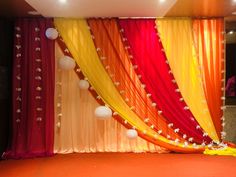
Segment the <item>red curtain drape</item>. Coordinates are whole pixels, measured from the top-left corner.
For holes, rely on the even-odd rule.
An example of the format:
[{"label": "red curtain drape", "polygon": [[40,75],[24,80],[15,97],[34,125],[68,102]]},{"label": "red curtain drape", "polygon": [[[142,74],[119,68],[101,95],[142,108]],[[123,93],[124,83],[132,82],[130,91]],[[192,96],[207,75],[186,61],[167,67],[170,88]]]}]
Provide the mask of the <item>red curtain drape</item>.
[{"label": "red curtain drape", "polygon": [[151,19],[147,20],[140,19],[132,20],[123,19],[118,21],[123,32],[123,40],[127,46],[130,46],[129,53],[133,56],[132,59],[135,65],[137,65],[137,72],[142,76],[141,78],[142,82],[146,85],[147,92],[151,94],[152,99],[156,102],[159,109],[162,110],[163,114],[169,121],[174,123],[174,127],[179,128],[180,133],[186,134],[188,138],[193,137],[195,142],[200,143],[205,142],[209,142],[212,140],[207,136],[203,136],[203,131],[195,120],[192,114],[188,108],[182,97],[180,93],[177,85],[172,74],[161,42],[155,25],[155,19]]},{"label": "red curtain drape", "polygon": [[55,65],[54,42],[46,38],[45,31],[48,27],[52,27],[53,23],[52,19],[33,18],[31,19],[20,19],[16,20],[15,25],[14,53],[13,76],[13,98],[12,105],[13,117],[12,124],[13,128],[11,144],[8,150],[4,155],[5,158],[24,158],[40,156],[48,156],[53,154],[54,128],[54,67]]}]

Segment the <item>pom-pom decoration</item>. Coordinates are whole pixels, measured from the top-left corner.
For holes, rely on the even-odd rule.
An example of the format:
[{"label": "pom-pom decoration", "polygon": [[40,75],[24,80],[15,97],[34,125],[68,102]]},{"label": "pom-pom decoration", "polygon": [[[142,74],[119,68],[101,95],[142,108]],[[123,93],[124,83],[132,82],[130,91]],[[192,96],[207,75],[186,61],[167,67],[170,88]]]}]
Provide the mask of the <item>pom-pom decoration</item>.
[{"label": "pom-pom decoration", "polygon": [[79,88],[82,90],[87,90],[89,87],[90,86],[88,81],[84,80],[80,80],[78,84],[79,84]]},{"label": "pom-pom decoration", "polygon": [[98,106],[95,110],[95,115],[98,119],[102,120],[106,120],[111,118],[112,116],[112,110],[109,108],[105,106]]},{"label": "pom-pom decoration", "polygon": [[64,70],[69,70],[74,69],[74,68],[76,65],[75,60],[74,62],[74,58],[73,60],[72,58],[68,56],[65,56],[59,59],[59,67]]},{"label": "pom-pom decoration", "polygon": [[55,40],[58,36],[58,31],[54,28],[47,28],[46,32],[45,33],[46,37],[51,40]]},{"label": "pom-pom decoration", "polygon": [[136,130],[132,129],[128,129],[126,133],[126,135],[129,139],[133,139],[137,138],[138,134]]}]

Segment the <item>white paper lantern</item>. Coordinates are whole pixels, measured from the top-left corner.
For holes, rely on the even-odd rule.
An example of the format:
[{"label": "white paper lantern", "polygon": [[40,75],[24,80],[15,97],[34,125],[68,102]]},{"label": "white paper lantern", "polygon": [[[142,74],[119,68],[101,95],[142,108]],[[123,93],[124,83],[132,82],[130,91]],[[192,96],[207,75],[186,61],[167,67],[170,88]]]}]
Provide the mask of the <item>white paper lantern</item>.
[{"label": "white paper lantern", "polygon": [[74,59],[72,59],[72,58],[68,56],[65,56],[59,59],[59,67],[64,70],[69,70],[74,69],[74,68],[76,65]]},{"label": "white paper lantern", "polygon": [[87,90],[89,87],[89,82],[85,80],[80,80],[79,83],[79,88],[82,90]]},{"label": "white paper lantern", "polygon": [[98,119],[103,120],[104,120],[108,119],[112,117],[112,110],[109,108],[105,106],[98,106],[95,110],[95,115]]},{"label": "white paper lantern", "polygon": [[137,138],[138,134],[136,130],[132,129],[128,129],[130,130],[127,130],[126,135],[129,139],[133,139]]},{"label": "white paper lantern", "polygon": [[47,28],[46,32],[45,33],[46,37],[51,40],[55,40],[58,36],[58,31],[54,28]]}]

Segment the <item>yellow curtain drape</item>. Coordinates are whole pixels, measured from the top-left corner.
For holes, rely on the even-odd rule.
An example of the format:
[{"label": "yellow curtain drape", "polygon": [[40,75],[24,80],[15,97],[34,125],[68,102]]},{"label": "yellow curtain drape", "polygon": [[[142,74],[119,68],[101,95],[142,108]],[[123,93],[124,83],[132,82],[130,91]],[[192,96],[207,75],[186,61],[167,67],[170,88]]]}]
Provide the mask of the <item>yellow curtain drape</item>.
[{"label": "yellow curtain drape", "polygon": [[73,70],[67,71],[61,70],[58,66],[58,59],[64,56],[60,48],[56,43],[55,50],[56,61],[55,64],[55,75],[56,79],[55,86],[55,108],[56,112],[55,117],[55,125],[54,148],[55,153],[89,152],[156,152],[161,153],[166,151],[162,148],[146,141],[139,137],[130,141],[126,135],[126,128],[114,119],[110,119],[105,121],[97,120],[94,115],[94,110],[99,105],[89,92],[88,90],[80,90],[78,85],[79,79],[75,72]]},{"label": "yellow curtain drape", "polygon": [[189,145],[171,143],[169,140],[161,136],[156,132],[145,124],[129,107],[125,102],[115,87],[109,76],[100,61],[93,43],[91,35],[89,29],[85,20],[81,19],[67,19],[59,18],[54,20],[55,25],[71,53],[76,61],[80,67],[84,75],[86,76],[96,92],[101,96],[102,100],[121,116],[125,120],[134,127],[141,133],[141,132],[150,138],[154,142],[159,145],[168,149],[181,152],[201,152],[205,149],[202,148],[196,149]]},{"label": "yellow curtain drape", "polygon": [[156,22],[165,51],[171,68],[173,73],[182,95],[185,101],[189,107],[198,122],[206,133],[215,141],[219,141],[208,107],[203,88],[202,83],[199,67],[193,42],[192,25],[192,20],[187,18],[181,19],[157,19]]}]

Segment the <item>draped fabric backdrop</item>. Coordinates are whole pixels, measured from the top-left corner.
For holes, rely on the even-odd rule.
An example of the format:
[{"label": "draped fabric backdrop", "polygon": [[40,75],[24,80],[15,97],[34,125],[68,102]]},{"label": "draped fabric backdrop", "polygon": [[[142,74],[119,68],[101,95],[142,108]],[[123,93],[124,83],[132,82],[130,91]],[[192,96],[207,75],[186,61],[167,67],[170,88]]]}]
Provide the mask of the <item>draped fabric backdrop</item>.
[{"label": "draped fabric backdrop", "polygon": [[23,158],[39,156],[47,156],[53,154],[54,124],[54,63],[55,59],[54,52],[54,42],[46,38],[45,34],[45,30],[53,25],[53,24],[51,19],[40,19],[20,19],[16,20],[15,27],[14,55],[13,76],[13,121],[12,119],[13,128],[11,144],[8,151],[3,155],[8,158]]},{"label": "draped fabric backdrop", "polygon": [[[187,18],[169,19],[86,19],[55,19],[53,24],[51,19],[34,18],[16,20],[15,29],[13,83],[13,129],[11,143],[2,157],[9,158],[23,158],[52,155],[54,153],[91,152],[153,152],[164,153],[172,151],[176,152],[235,155],[236,149],[227,147],[222,140],[225,134],[222,130],[223,121],[224,77],[224,23],[223,19],[192,20]],[[99,104],[111,108],[114,119],[106,120],[99,120],[95,118],[94,111]],[[73,57],[77,65],[73,70],[64,70],[59,67],[58,60],[65,55]],[[54,24],[60,34],[56,43],[46,38],[45,32],[48,27],[53,27]],[[127,129],[135,129],[142,138],[130,139],[126,136]],[[90,85],[88,90],[79,89],[79,78],[87,80]]]},{"label": "draped fabric backdrop", "polygon": [[174,76],[184,99],[189,107],[194,116],[206,133],[215,141],[219,141],[208,107],[206,99],[203,88],[203,85],[200,73],[200,71],[195,49],[194,44],[192,29],[192,20],[187,18],[183,19],[173,19],[159,19],[155,21],[158,26],[158,30],[171,68]]},{"label": "draped fabric backdrop", "polygon": [[89,29],[85,20],[67,19],[55,19],[55,24],[67,46],[77,63],[80,67],[83,73],[90,83],[94,89],[104,102],[109,106],[128,124],[129,124],[138,131],[140,136],[142,136],[158,145],[168,149],[180,152],[201,152],[204,150],[201,145],[196,148],[191,145],[175,142],[171,141],[160,135],[150,127],[134,112],[130,108],[117,90],[113,82],[110,78],[106,70],[101,63],[96,50],[93,43],[92,37],[90,33]]},{"label": "draped fabric backdrop", "polygon": [[224,92],[225,84],[224,80],[225,72],[225,61],[224,57],[225,53],[224,48],[224,20],[220,18],[219,19],[197,20],[193,20],[193,25],[195,44],[196,49],[199,62],[201,68],[201,72],[203,81],[203,86],[213,122],[217,131],[218,136],[224,138],[224,132],[222,132],[222,121],[224,120],[223,113],[222,108],[223,110]]},{"label": "draped fabric backdrop", "polygon": [[157,152],[162,153],[167,152],[164,149],[154,145],[140,138],[129,140],[126,135],[126,128],[114,119],[105,120],[105,121],[96,119],[94,112],[95,108],[99,105],[95,99],[91,95],[88,90],[81,90],[79,87],[79,78],[73,70],[66,71],[62,70],[58,67],[58,59],[64,56],[57,43],[55,49],[56,60],[55,67],[56,65],[55,106],[55,110],[58,112],[55,115],[55,125],[55,133],[54,152],[57,153],[86,152],[144,152]]}]

